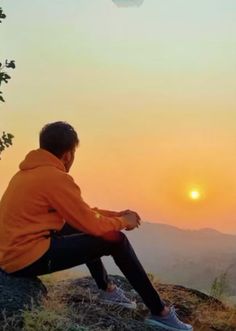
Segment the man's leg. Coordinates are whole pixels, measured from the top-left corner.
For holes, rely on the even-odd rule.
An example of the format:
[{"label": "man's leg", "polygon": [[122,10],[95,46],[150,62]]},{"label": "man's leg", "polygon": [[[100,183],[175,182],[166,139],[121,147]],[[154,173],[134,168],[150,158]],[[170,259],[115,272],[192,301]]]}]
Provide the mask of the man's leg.
[{"label": "man's leg", "polygon": [[111,255],[117,265],[133,287],[139,294],[153,315],[157,315],[163,311],[164,305],[155,289],[152,285],[147,275],[139,261],[133,249],[125,235],[121,232],[115,232],[113,236],[113,240],[109,240],[85,234],[83,235],[78,234],[63,236],[53,235],[49,249],[42,258],[31,265],[18,272],[14,273],[17,276],[30,276],[46,274],[66,269],[93,261],[105,255]]},{"label": "man's leg", "polygon": [[133,287],[139,294],[142,298],[144,302],[154,315],[158,314],[163,310],[164,305],[149,279],[126,236],[121,232],[115,232],[112,240],[102,239],[102,238],[84,234],[85,235],[76,234],[71,236],[57,237],[53,238],[50,250],[51,268],[51,272],[61,270],[96,260],[105,255],[111,255],[117,265]]},{"label": "man's leg", "polygon": [[[89,270],[91,275],[95,281],[99,289],[106,290],[107,290],[109,283],[110,283],[107,272],[100,258],[93,260],[86,263],[86,265]],[[62,229],[59,233],[61,235],[70,235],[77,234],[84,235],[84,233],[72,227],[67,223],[66,222],[64,226]]]},{"label": "man's leg", "polygon": [[[98,259],[105,255],[111,255],[118,266],[133,287],[139,294],[142,298],[144,302],[151,312],[151,316],[146,321],[148,324],[170,330],[187,331],[193,331],[192,325],[186,324],[179,320],[173,308],[169,308],[164,305],[149,279],[142,266],[137,258],[133,249],[125,235],[121,232],[116,232],[112,234],[113,240],[93,236],[84,234],[83,236],[77,234],[66,236],[53,236],[49,250],[44,255],[44,256],[30,266],[25,268],[20,271],[20,276],[31,276],[44,274],[66,269]],[[13,274],[19,275],[19,271]]]}]

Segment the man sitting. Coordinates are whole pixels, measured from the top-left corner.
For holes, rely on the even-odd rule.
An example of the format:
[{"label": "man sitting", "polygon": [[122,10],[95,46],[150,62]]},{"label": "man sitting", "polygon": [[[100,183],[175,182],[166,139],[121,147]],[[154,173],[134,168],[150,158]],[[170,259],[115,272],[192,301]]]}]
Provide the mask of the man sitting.
[{"label": "man sitting", "polygon": [[0,202],[0,268],[11,275],[28,277],[46,274],[80,265],[86,263],[102,294],[100,299],[104,302],[118,304],[135,310],[136,304],[128,299],[123,291],[110,281],[100,258],[105,255],[111,255],[117,265],[150,310],[151,314],[146,323],[169,330],[192,330],[191,326],[180,321],[177,317],[173,308],[167,307],[160,298],[150,281],[127,238],[121,230],[132,230],[140,226],[140,218],[137,213],[129,210],[118,212],[102,210],[97,208],[91,208],[82,198],[80,188],[68,173],[73,163],[76,149],[79,144],[78,136],[72,126],[64,122],[57,122],[45,125],[40,133],[40,148],[29,153],[20,165],[20,169],[11,180]]}]

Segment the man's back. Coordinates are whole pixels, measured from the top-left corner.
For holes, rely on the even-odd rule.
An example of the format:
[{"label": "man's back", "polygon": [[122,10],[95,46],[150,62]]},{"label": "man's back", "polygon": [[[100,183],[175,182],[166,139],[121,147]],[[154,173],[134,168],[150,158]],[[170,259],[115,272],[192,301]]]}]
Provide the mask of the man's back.
[{"label": "man's back", "polygon": [[46,151],[40,149],[30,152],[20,166],[20,170],[12,179],[9,184],[7,189],[2,198],[0,204],[0,267],[7,270],[14,270],[30,263],[37,257],[41,256],[49,247],[49,241],[48,237],[50,229],[58,230],[62,228],[64,221],[55,210],[50,209],[50,205],[47,199],[47,193],[50,188],[50,181],[63,171],[63,164],[55,157]]}]

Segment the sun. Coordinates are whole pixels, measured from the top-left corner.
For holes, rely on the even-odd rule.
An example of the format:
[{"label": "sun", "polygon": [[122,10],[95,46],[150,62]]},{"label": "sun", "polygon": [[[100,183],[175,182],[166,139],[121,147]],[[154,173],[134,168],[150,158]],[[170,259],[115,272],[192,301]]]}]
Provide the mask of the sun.
[{"label": "sun", "polygon": [[191,190],[189,194],[190,198],[193,200],[199,200],[201,198],[201,194],[199,190]]}]

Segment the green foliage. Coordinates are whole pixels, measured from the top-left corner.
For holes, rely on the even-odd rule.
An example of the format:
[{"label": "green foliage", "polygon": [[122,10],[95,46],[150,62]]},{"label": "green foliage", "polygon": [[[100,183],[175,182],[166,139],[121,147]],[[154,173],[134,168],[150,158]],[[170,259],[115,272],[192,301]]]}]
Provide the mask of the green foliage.
[{"label": "green foliage", "polygon": [[[4,64],[0,63],[0,87],[4,82],[6,85],[11,77],[6,71],[6,69],[15,69],[15,61],[13,60],[8,61],[6,59]],[[7,148],[12,145],[12,140],[14,137],[11,133],[7,133],[3,132],[2,135],[1,137],[0,135],[0,154]],[[0,23],[2,23],[2,19],[5,19],[6,17],[1,7],[0,8]],[[0,102],[5,102],[5,101],[2,95],[2,91],[0,91]]]},{"label": "green foliage", "polygon": [[46,309],[43,307],[29,311],[25,310],[23,314],[24,320],[24,324],[23,331],[34,331],[36,330],[49,331],[55,330],[56,331],[87,331],[88,329],[77,324],[73,322],[68,314],[67,309],[63,307],[54,307],[56,308],[48,307]]},{"label": "green foliage", "polygon": [[[5,70],[6,68],[9,69],[15,69],[15,61],[13,60],[9,61],[7,60],[6,59],[4,64],[0,63],[0,85],[1,87],[2,83],[6,83],[6,85],[11,77]],[[0,6],[0,23],[2,23],[1,19],[5,19],[6,17],[6,16],[3,12],[2,8]],[[5,101],[2,95],[2,93],[0,90],[0,101],[5,102]]]},{"label": "green foliage", "polygon": [[229,288],[228,283],[228,277],[227,272],[225,272],[215,278],[211,286],[210,295],[218,299],[222,299],[227,292],[228,288]]},{"label": "green foliage", "polygon": [[[1,87],[2,83],[8,83],[9,79],[11,79],[11,77],[5,70],[5,68],[8,68],[15,69],[15,61],[13,60],[10,61],[6,60],[4,66],[1,62],[0,65],[0,85]],[[0,90],[0,101],[5,102],[5,101],[2,95],[2,93]]]},{"label": "green foliage", "polygon": [[154,274],[150,272],[147,273],[147,274],[150,281],[153,282],[154,282],[155,278]]},{"label": "green foliage", "polygon": [[3,132],[1,137],[0,138],[0,155],[5,149],[6,148],[7,148],[11,146],[12,144],[12,140],[14,137],[12,134]]},{"label": "green foliage", "polygon": [[2,8],[0,6],[0,23],[2,23],[2,21],[1,20],[6,18],[6,16],[3,12]]}]

